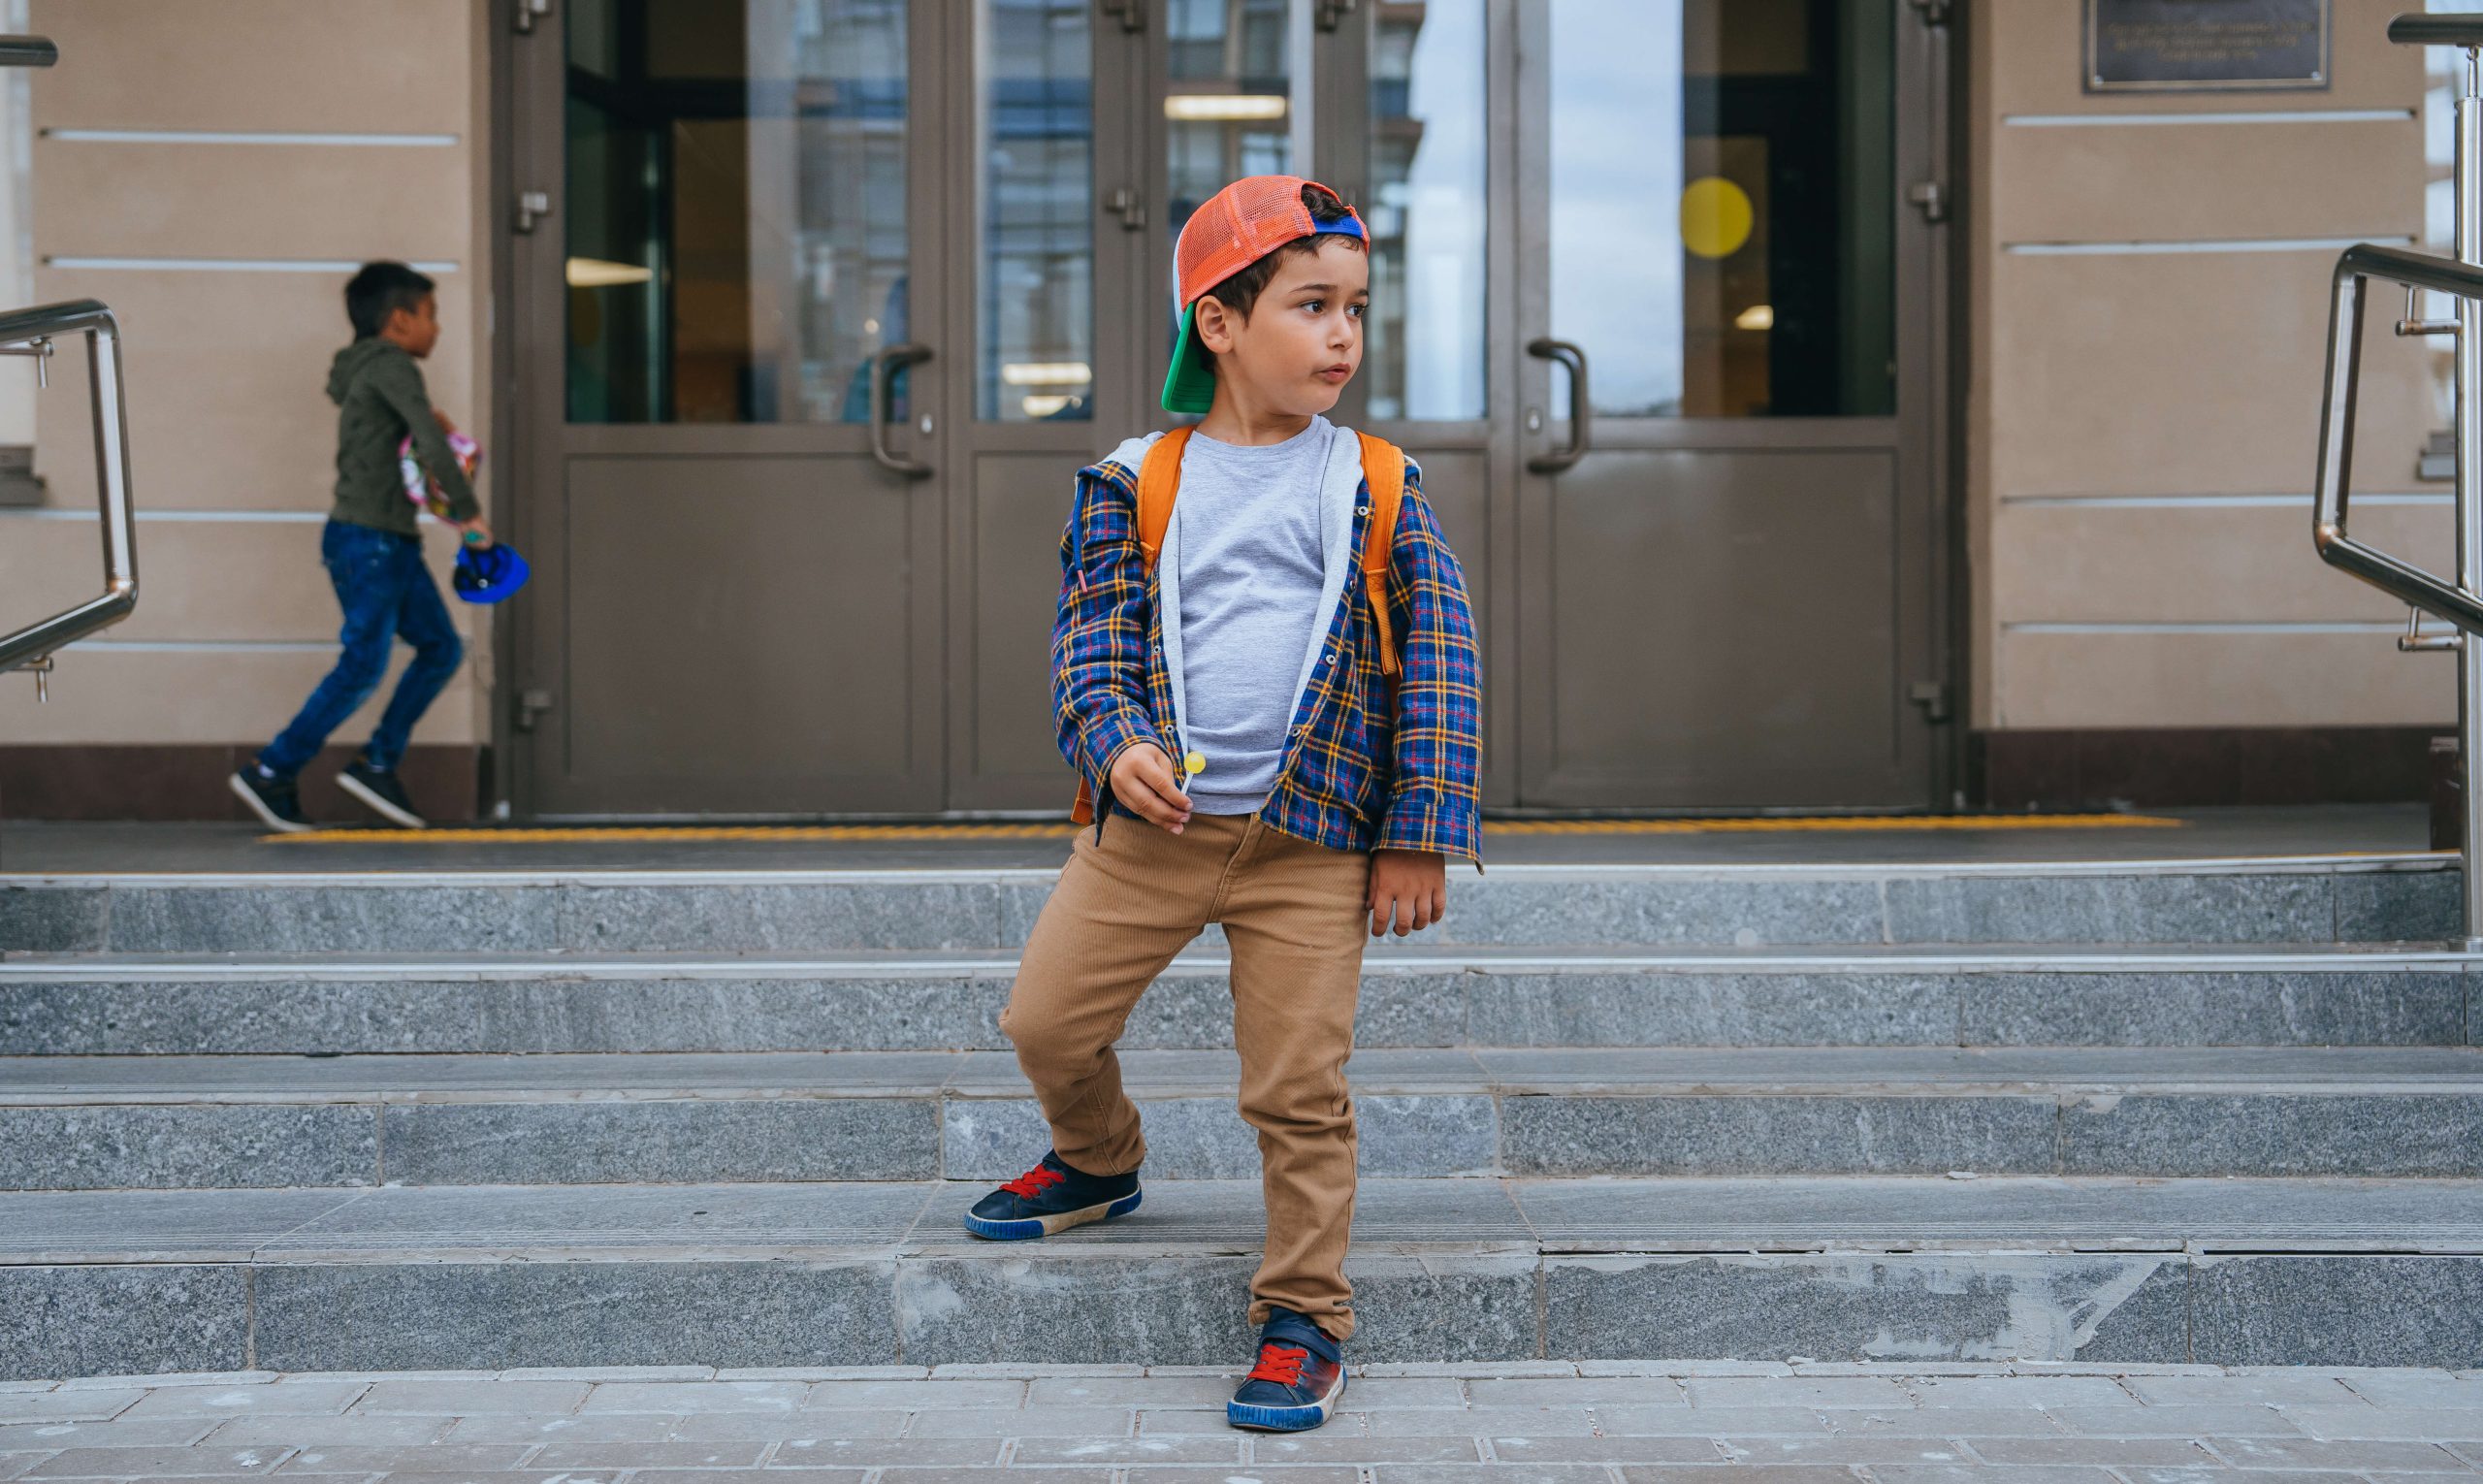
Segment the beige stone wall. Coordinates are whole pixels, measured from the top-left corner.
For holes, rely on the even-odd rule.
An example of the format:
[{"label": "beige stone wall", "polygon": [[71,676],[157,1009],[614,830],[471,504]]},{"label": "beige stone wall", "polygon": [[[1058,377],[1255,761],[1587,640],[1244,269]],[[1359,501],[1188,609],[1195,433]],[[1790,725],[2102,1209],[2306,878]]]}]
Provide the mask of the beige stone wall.
[{"label": "beige stone wall", "polygon": [[[31,0],[30,27],[58,41],[63,60],[31,85],[34,292],[41,301],[97,297],[116,309],[124,332],[143,598],[132,620],[61,655],[49,704],[38,707],[22,676],[0,681],[0,743],[239,743],[263,741],[282,726],[334,658],[338,614],[317,556],[332,487],[336,411],[323,393],[330,357],[349,339],[338,265],[384,255],[424,263],[439,282],[443,339],[425,370],[435,401],[490,447],[486,94],[483,0]],[[82,355],[63,355],[36,410],[36,443],[50,504],[35,512],[0,511],[0,623],[16,624],[90,596],[100,577]],[[414,734],[417,746],[487,740],[489,643],[476,610],[450,602],[468,638],[469,664]],[[444,582],[454,535],[431,528],[435,570]],[[334,739],[360,742],[386,693]]]},{"label": "beige stone wall", "polygon": [[[1977,726],[2003,728],[2359,726],[2437,723],[2454,717],[2455,676],[2441,656],[2400,657],[2387,631],[2403,608],[2319,564],[2310,544],[2310,503],[2329,275],[2343,241],[2415,242],[2424,234],[2423,53],[2385,43],[2384,27],[2410,0],[2336,0],[2333,85],[2325,91],[2089,96],[2080,89],[2080,0],[1996,0],[1975,6],[1971,163],[1973,380],[1968,390],[1970,554]],[[2367,344],[2356,531],[2442,571],[2450,563],[2447,487],[2414,477],[2423,437],[2442,421],[2437,345],[2395,340],[2383,331]],[[2374,318],[2393,319],[2402,300],[2374,301]]]}]

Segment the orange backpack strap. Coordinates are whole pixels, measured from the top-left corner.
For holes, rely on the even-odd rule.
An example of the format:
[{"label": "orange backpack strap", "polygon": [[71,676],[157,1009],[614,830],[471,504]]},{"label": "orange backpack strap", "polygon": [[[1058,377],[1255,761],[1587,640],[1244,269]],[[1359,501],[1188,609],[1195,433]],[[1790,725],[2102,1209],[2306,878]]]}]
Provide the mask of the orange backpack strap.
[{"label": "orange backpack strap", "polygon": [[1389,441],[1364,432],[1360,437],[1363,467],[1372,507],[1362,559],[1364,584],[1381,646],[1382,675],[1399,675],[1401,667],[1387,598],[1387,583],[1392,561],[1394,535],[1399,520],[1404,490],[1405,463],[1402,450]]},{"label": "orange backpack strap", "polygon": [[1177,493],[1182,455],[1192,429],[1184,427],[1170,431],[1149,446],[1139,473],[1137,503],[1138,532],[1145,569],[1151,572],[1158,559]]}]

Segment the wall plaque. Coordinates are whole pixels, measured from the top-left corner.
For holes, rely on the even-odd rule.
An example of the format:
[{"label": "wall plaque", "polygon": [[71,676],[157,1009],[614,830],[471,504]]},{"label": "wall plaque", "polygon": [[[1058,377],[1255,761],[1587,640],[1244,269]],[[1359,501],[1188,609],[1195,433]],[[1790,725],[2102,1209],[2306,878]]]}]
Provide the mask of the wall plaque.
[{"label": "wall plaque", "polygon": [[2085,0],[2084,85],[2087,92],[2323,89],[2328,88],[2332,0]]}]

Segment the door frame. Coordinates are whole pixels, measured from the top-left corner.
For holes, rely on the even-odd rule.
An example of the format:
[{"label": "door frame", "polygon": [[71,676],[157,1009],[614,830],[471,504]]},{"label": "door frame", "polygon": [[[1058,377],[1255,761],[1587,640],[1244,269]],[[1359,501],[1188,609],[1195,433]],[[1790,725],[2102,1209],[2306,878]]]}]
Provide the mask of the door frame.
[{"label": "door frame", "polygon": [[[976,377],[982,355],[978,280],[984,266],[981,160],[974,145],[981,88],[974,5],[954,4],[942,50],[951,85],[944,99],[952,177],[940,199],[939,232],[947,243],[938,282],[946,318],[929,371],[941,377],[947,424],[926,454],[941,468],[946,511],[944,818],[1041,818],[1064,813],[1076,790],[1076,776],[1057,758],[1041,775],[986,769],[980,763],[980,616],[984,596],[980,550],[985,498],[1011,498],[980,487],[974,461],[987,452],[1047,454],[1056,458],[1057,477],[1045,492],[1055,533],[1071,510],[1075,472],[1150,424],[1137,420],[1155,403],[1143,334],[1160,301],[1143,288],[1153,280],[1154,240],[1160,233],[1161,136],[1145,127],[1161,69],[1162,24],[1128,33],[1111,12],[1086,0],[1091,87],[1089,162],[1091,419],[1055,424],[980,420]],[[1150,209],[1143,228],[1129,230],[1101,204],[1113,188],[1135,183]],[[1008,801],[1021,790],[1043,800],[1032,807]],[[1023,556],[1053,566],[1053,547]]]},{"label": "door frame", "polygon": [[[569,654],[551,648],[566,631],[559,612],[567,596],[557,517],[567,513],[565,462],[573,455],[777,457],[866,453],[873,430],[866,424],[812,422],[712,424],[568,424],[565,358],[566,7],[556,3],[524,33],[513,22],[490,26],[495,124],[493,232],[495,407],[507,434],[497,485],[502,532],[517,548],[538,554],[528,600],[495,610],[493,740],[496,800],[520,818],[678,819],[679,815],[623,810],[546,811],[544,749],[566,746]],[[907,7],[907,225],[910,279],[946,285],[947,231],[953,216],[950,97],[962,91],[948,71],[954,38],[948,6]],[[944,662],[949,612],[946,470],[935,466],[933,529],[908,534],[909,548],[939,541],[945,550],[922,565],[935,578],[908,592],[916,674]],[[948,375],[935,362],[908,372],[908,418],[885,426],[887,441],[899,456],[937,458],[953,422]],[[889,721],[909,735],[907,775],[895,789],[946,790],[947,689],[934,678],[916,688],[909,715]],[[945,291],[933,299],[909,292],[909,333],[947,358],[955,308]],[[519,197],[532,190],[548,195],[550,210],[532,234],[515,230]],[[902,806],[840,811],[837,817],[917,818],[927,811]],[[719,812],[714,818],[812,818],[797,810],[762,815]],[[549,690],[553,704],[538,717],[528,695]],[[914,425],[927,414],[936,431],[926,439]],[[889,498],[917,499],[912,487],[897,485]]]},{"label": "door frame", "polygon": [[[1937,180],[1950,199],[1948,225],[1932,229],[1912,206],[1900,204],[1898,265],[1909,297],[1899,313],[1903,454],[1922,467],[1925,565],[1914,596],[1925,675],[1946,684],[1948,718],[1921,758],[1926,808],[1962,806],[1968,774],[1970,619],[1964,573],[1963,307],[1955,234],[1966,222],[1959,186],[1964,6],[1934,25],[1918,4],[1897,5],[1900,132],[1925,147],[1901,153],[1898,181]],[[1524,0],[1487,0],[1485,84],[1496,114],[1486,142],[1486,418],[1471,424],[1371,422],[1362,415],[1358,382],[1338,416],[1401,442],[1480,446],[1489,468],[1487,550],[1467,555],[1469,581],[1483,599],[1484,806],[1510,815],[1586,813],[1518,808],[1521,551],[1526,534],[1523,458],[1561,436],[1548,415],[1540,435],[1523,430],[1526,407],[1548,407],[1549,367],[1523,354],[1520,297],[1523,233],[1541,262],[1540,223],[1522,224],[1516,206],[1531,148],[1518,120],[1545,81],[1524,57],[1542,55],[1542,9]],[[531,239],[512,230],[518,192],[549,185],[558,210],[563,129],[557,108],[524,101],[528,48],[560,49],[565,18],[558,5],[525,36],[509,20],[525,0],[496,0],[487,6],[490,148],[487,206],[491,396],[487,444],[502,450],[490,480],[499,527],[524,550],[549,537],[545,502],[533,499],[544,440],[529,420],[540,396],[566,397],[521,374],[546,283],[529,274]],[[1110,117],[1103,100],[1112,14],[1095,6],[1094,180],[1099,194],[1115,182],[1110,160],[1140,183],[1150,218],[1135,258],[1141,305],[1169,299],[1171,244],[1160,227],[1168,197],[1167,133],[1156,99],[1168,69],[1164,7],[1143,0],[1148,12],[1131,85]],[[1342,31],[1319,37],[1312,73],[1295,84],[1311,109],[1318,152],[1305,171],[1357,199],[1367,193],[1368,9],[1353,7]],[[532,679],[526,660],[539,620],[521,603],[492,613],[485,808],[498,819],[536,815],[520,719]],[[1113,318],[1106,306],[1103,239],[1110,222],[1098,214],[1095,442],[1174,421],[1156,409],[1150,376],[1164,361],[1152,309]],[[973,562],[953,533],[973,501],[959,478],[943,496],[951,533],[944,557],[942,757],[952,805],[965,728],[958,689],[972,684],[971,629],[962,620]],[[970,454],[973,256],[951,252],[943,268],[941,316],[943,430],[925,455],[951,468]],[[911,142],[918,231],[936,219],[951,240],[973,241],[975,181],[921,191],[922,166],[935,157],[919,131]],[[940,87],[941,118],[922,122],[961,142],[971,138],[972,87]],[[919,28],[908,48],[914,80],[973,44],[922,46]],[[1686,424],[1677,447],[1719,446],[1719,433]],[[1131,368],[1122,395],[1105,395],[1107,366]],[[1523,27],[1537,28],[1532,47],[1521,47]]]},{"label": "door frame", "polygon": [[[1532,0],[1484,0],[1482,79],[1489,120],[1484,132],[1485,292],[1483,417],[1455,421],[1371,418],[1368,412],[1370,384],[1364,375],[1349,384],[1334,414],[1338,422],[1386,437],[1420,460],[1425,451],[1479,454],[1485,470],[1481,542],[1457,542],[1457,553],[1477,608],[1483,728],[1481,803],[1493,812],[1511,811],[1517,802],[1519,771],[1518,651],[1519,503],[1514,495],[1522,471],[1521,403],[1510,369],[1520,357],[1517,198],[1520,162],[1515,121],[1519,96],[1518,17]],[[1367,203],[1370,192],[1370,43],[1376,13],[1355,6],[1338,31],[1321,38],[1312,107],[1320,156],[1306,174],[1332,184],[1351,202]]]},{"label": "door frame", "polygon": [[[1934,21],[1924,7],[1898,0],[1890,5],[1895,120],[1896,412],[1886,417],[1632,419],[1621,439],[1603,441],[1612,420],[1597,419],[1595,449],[1661,451],[1867,448],[1894,451],[1897,471],[1898,566],[1894,586],[1902,673],[1944,686],[1944,699],[1901,739],[1902,770],[1918,779],[1917,802],[1874,801],[1857,812],[1939,812],[1951,807],[1963,746],[1959,693],[1951,379],[1951,238],[1958,221],[1952,203],[1939,223],[1907,197],[1916,182],[1937,182],[1944,198],[1953,195],[1951,96],[1955,82],[1949,18]],[[1562,335],[1550,321],[1548,216],[1539,207],[1550,193],[1550,7],[1525,5],[1514,17],[1512,108],[1493,143],[1511,145],[1522,185],[1493,199],[1495,225],[1507,218],[1513,228],[1512,261],[1520,303],[1511,306],[1526,334]],[[1509,659],[1522,667],[1516,688],[1522,792],[1528,758],[1549,756],[1549,708],[1523,711],[1521,694],[1549,675],[1550,591],[1512,573],[1515,599]],[[1540,409],[1540,431],[1516,430],[1525,456],[1561,447],[1567,436],[1550,362],[1526,355],[1517,334],[1498,347],[1493,370],[1514,393],[1500,412],[1523,423]],[[1510,482],[1520,553],[1547,550],[1557,474],[1533,474],[1515,458]],[[1528,817],[1818,814],[1820,805],[1592,807],[1513,805],[1501,812]]]}]

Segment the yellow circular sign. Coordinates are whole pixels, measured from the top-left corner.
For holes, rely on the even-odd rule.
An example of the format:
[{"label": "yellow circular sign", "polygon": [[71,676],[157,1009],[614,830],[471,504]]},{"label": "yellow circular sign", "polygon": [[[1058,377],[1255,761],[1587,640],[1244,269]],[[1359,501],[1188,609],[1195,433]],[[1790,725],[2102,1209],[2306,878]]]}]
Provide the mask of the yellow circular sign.
[{"label": "yellow circular sign", "polygon": [[1725,258],[1740,249],[1750,239],[1755,219],[1754,207],[1747,193],[1734,182],[1720,177],[1706,177],[1692,182],[1683,192],[1680,205],[1680,230],[1686,248],[1694,255],[1711,259]]}]

